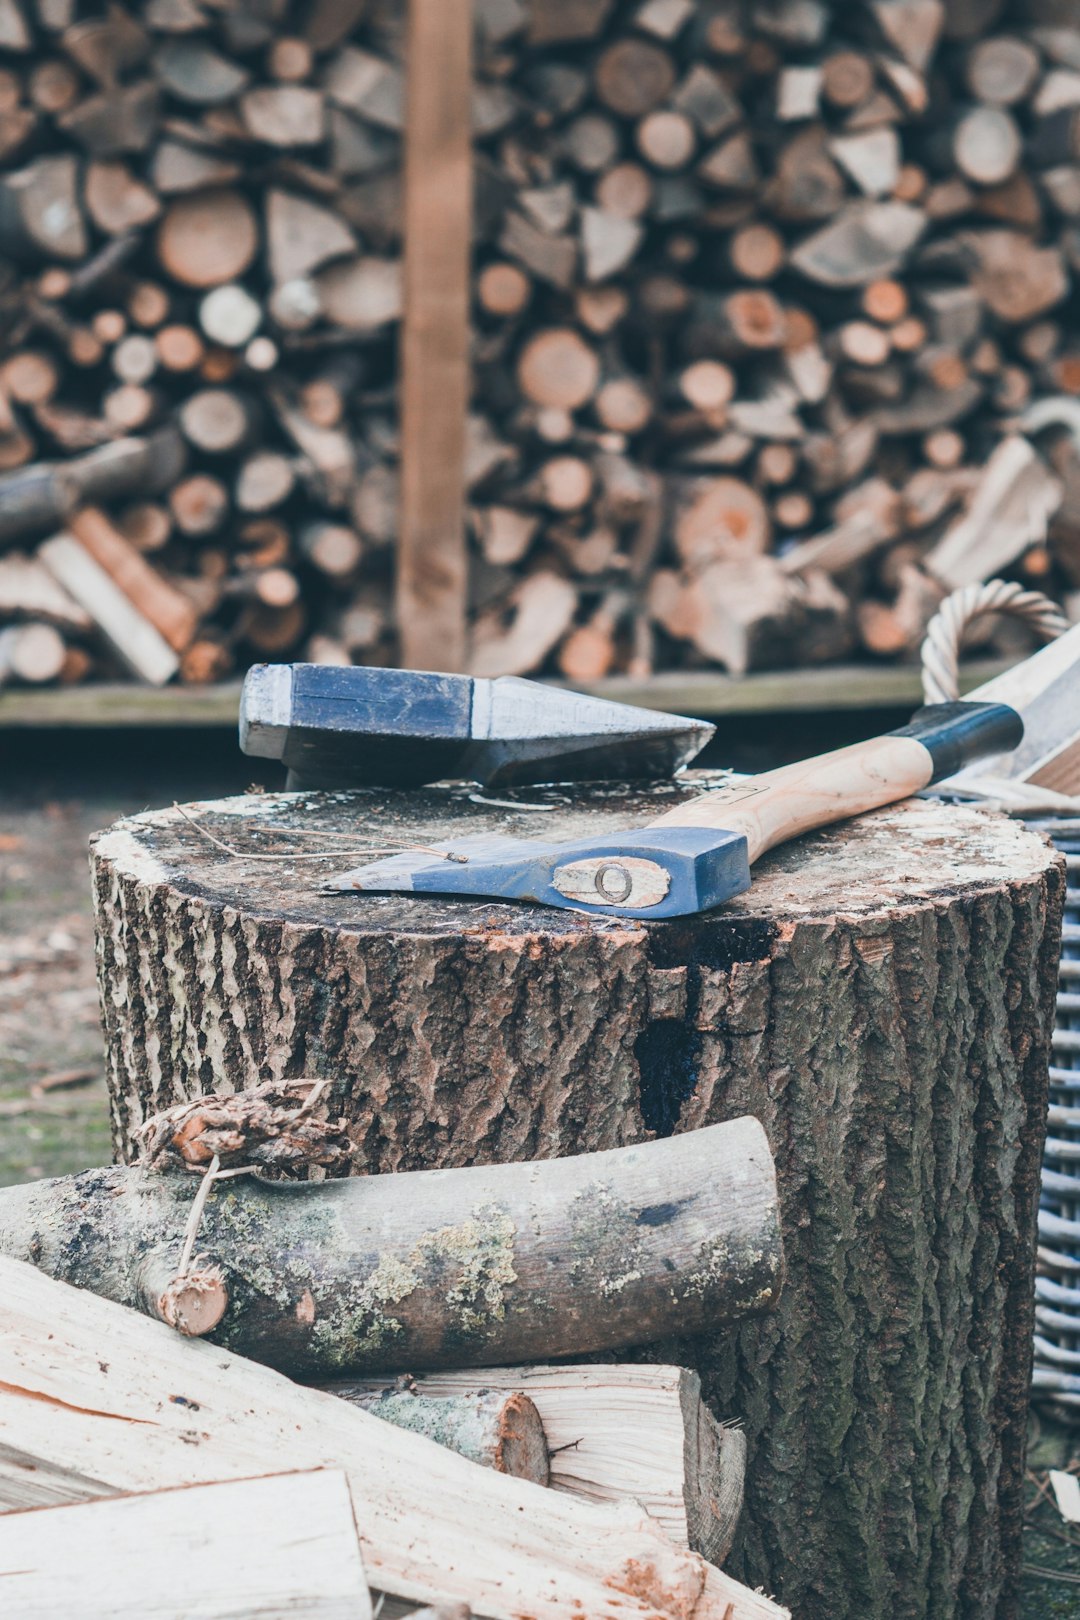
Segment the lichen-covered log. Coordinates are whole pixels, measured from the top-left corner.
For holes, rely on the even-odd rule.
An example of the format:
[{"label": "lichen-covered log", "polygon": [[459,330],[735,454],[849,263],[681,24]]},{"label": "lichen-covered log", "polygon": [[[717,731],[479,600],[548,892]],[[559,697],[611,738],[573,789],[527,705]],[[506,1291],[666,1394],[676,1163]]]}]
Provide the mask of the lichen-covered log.
[{"label": "lichen-covered log", "polygon": [[[1057,861],[1044,841],[1021,826],[971,810],[915,801],[800,840],[759,863],[749,893],[710,915],[648,926],[502,904],[318,894],[320,861],[242,861],[215,849],[173,811],[133,819],[99,839],[94,855],[102,996],[118,1151],[124,1156],[144,1115],[189,1094],[281,1076],[328,1075],[365,1167],[372,1171],[544,1157],[601,1148],[750,1113],[762,1119],[777,1160],[788,1275],[777,1315],[732,1334],[663,1346],[663,1358],[697,1368],[714,1412],[740,1414],[748,1432],[747,1508],[730,1566],[783,1596],[804,1620],[1005,1620],[1018,1573],[1036,1208],[1061,897]],[[647,820],[708,780],[697,775],[649,789],[530,790],[521,800],[557,805],[547,814],[472,804],[464,787],[404,795],[256,796],[195,809],[220,839],[262,853],[422,842],[478,831],[584,834]]]},{"label": "lichen-covered log", "polygon": [[[479,1464],[544,1486],[550,1482],[549,1452],[537,1407],[524,1393],[481,1389],[451,1396],[430,1396],[413,1389],[362,1390],[351,1384],[348,1399],[383,1420],[428,1438]],[[330,1393],[344,1393],[329,1385]]]},{"label": "lichen-covered log", "polygon": [[[289,1372],[305,1374],[496,1364],[636,1345],[675,1331],[705,1332],[776,1303],[782,1266],[774,1169],[763,1131],[749,1118],[689,1136],[560,1160],[284,1186],[236,1180],[218,1184],[210,1194],[198,1236],[203,1269],[216,1265],[224,1275],[229,1304],[213,1333],[215,1342]],[[32,1262],[50,1275],[128,1305],[144,1307],[146,1269],[159,1276],[163,1254],[179,1254],[196,1182],[190,1176],[116,1167],[0,1191],[0,1253]]]}]

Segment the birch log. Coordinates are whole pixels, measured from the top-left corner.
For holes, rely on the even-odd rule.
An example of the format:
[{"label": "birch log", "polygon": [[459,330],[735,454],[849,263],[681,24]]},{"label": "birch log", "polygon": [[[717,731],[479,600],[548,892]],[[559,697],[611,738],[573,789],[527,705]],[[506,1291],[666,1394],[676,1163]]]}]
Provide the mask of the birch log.
[{"label": "birch log", "polygon": [[77,1501],[102,1495],[252,1476],[289,1462],[296,1468],[343,1467],[352,1495],[365,1568],[374,1586],[420,1603],[438,1602],[450,1592],[493,1620],[581,1620],[785,1620],[786,1611],[668,1541],[639,1508],[582,1502],[476,1466],[446,1449],[208,1344],[182,1340],[165,1327],[92,1295],[52,1281],[30,1266],[0,1258],[0,1508]]}]

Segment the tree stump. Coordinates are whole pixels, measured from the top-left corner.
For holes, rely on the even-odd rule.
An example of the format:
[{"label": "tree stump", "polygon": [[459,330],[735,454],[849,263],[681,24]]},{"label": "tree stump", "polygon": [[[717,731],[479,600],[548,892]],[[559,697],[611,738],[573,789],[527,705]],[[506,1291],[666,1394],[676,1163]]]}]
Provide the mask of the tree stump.
[{"label": "tree stump", "polygon": [[747,1502],[731,1572],[776,1594],[804,1620],[972,1620],[1009,1615],[1019,1566],[1025,1422],[1031,1351],[1035,1223],[1063,883],[1058,859],[1045,841],[1017,823],[972,810],[915,800],[800,840],[760,862],[751,892],[706,916],[648,924],[494,902],[320,894],[320,877],[360,862],[363,851],[475,832],[586,835],[645,820],[713,778],[697,772],[676,784],[528,790],[519,799],[555,810],[506,809],[460,786],[415,792],[251,796],[186,807],[132,818],[97,838],[93,852],[101,984],[117,1153],[128,1158],[142,1118],[186,1096],[277,1077],[328,1076],[370,1172],[542,1157],[605,1148],[751,1113],[762,1119],[778,1163],[788,1282],[776,1315],[721,1336],[668,1343],[645,1351],[698,1369],[715,1412],[744,1421],[749,1443]]}]

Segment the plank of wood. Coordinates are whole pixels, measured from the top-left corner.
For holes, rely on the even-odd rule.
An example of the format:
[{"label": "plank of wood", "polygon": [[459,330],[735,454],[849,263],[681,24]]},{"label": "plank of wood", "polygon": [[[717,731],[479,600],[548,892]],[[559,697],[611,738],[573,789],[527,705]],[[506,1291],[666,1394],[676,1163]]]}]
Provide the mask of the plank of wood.
[{"label": "plank of wood", "polygon": [[[782,1620],[787,1611],[722,1574],[696,1555],[673,1547],[639,1507],[584,1502],[471,1464],[452,1452],[206,1343],[182,1340],[163,1325],[49,1278],[23,1263],[0,1258],[0,1419],[6,1443],[0,1458],[0,1502],[24,1505],[46,1489],[53,1500],[79,1500],[102,1493],[248,1477],[289,1460],[296,1468],[343,1467],[351,1490],[364,1563],[372,1583],[398,1596],[437,1603],[449,1589],[493,1620],[569,1620],[583,1612],[597,1620],[626,1620],[635,1615],[667,1620]],[[42,1330],[50,1334],[48,1356],[41,1354]]]},{"label": "plank of wood", "polygon": [[410,0],[408,52],[410,63],[405,154],[405,309],[401,353],[402,379],[401,525],[397,558],[397,605],[404,664],[418,668],[464,669],[466,660],[465,425],[469,386],[468,341],[470,223],[472,208],[470,81],[472,11],[469,0]]},{"label": "plank of wood", "polygon": [[54,1620],[58,1615],[109,1616],[109,1620],[196,1620],[196,1616],[228,1615],[230,1620],[267,1620],[293,1613],[318,1620],[370,1620],[372,1610],[346,1473],[336,1467],[126,1495],[0,1515],[0,1584],[8,1613],[23,1620]]}]

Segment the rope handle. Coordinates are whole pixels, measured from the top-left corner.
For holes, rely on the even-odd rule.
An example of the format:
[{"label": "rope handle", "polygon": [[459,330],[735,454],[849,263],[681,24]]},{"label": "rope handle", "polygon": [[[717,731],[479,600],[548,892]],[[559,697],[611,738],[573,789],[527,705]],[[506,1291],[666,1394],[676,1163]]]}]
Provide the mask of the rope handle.
[{"label": "rope handle", "polygon": [[995,579],[984,583],[967,585],[952,592],[942,603],[927,627],[922,647],[922,681],[924,704],[955,702],[959,697],[959,655],[969,628],[976,620],[989,614],[1004,613],[1024,621],[1045,641],[1054,640],[1069,628],[1069,621],[1059,607],[1043,593],[1025,588],[1018,583]]}]

